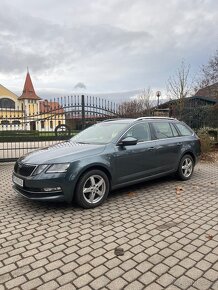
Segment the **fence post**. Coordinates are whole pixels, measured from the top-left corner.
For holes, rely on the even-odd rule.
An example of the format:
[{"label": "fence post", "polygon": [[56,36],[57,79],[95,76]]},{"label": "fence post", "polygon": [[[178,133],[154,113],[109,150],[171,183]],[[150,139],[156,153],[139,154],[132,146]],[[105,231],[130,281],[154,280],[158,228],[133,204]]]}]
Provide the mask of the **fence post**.
[{"label": "fence post", "polygon": [[84,95],[81,95],[81,99],[82,113],[82,129],[85,129],[85,100]]}]

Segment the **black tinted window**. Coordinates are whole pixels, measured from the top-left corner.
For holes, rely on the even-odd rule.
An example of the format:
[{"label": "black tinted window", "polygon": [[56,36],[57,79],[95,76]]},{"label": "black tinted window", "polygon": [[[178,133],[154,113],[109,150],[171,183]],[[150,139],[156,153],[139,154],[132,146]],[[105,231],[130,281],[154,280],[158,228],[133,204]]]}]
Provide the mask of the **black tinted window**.
[{"label": "black tinted window", "polygon": [[153,122],[153,126],[155,133],[156,137],[159,139],[170,138],[174,136],[171,128],[170,124],[166,122],[155,122],[154,124]]},{"label": "black tinted window", "polygon": [[150,132],[148,123],[140,123],[135,125],[127,131],[127,132],[124,137],[131,137],[136,138],[139,142],[146,141],[150,140]]},{"label": "black tinted window", "polygon": [[181,134],[181,135],[185,136],[189,136],[193,134],[193,132],[188,128],[184,125],[180,123],[176,124],[176,125],[179,130]]}]

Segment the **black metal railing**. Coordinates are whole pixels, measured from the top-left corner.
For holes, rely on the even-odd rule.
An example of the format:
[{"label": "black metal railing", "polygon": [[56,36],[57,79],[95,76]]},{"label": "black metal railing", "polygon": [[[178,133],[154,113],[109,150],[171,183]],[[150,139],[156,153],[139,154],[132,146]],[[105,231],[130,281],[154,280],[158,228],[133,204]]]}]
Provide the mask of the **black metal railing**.
[{"label": "black metal railing", "polygon": [[119,106],[115,103],[97,97],[80,95],[81,96],[69,96],[47,100],[43,100],[37,101],[33,100],[17,101],[16,105],[12,107],[0,107],[0,162],[15,160],[22,155],[38,148],[48,146],[56,143],[62,140],[66,140],[73,136],[79,131],[95,123],[108,118],[116,118],[122,115],[119,111]]},{"label": "black metal railing", "polygon": [[132,103],[118,104],[98,97],[78,95],[37,101],[33,100],[18,101],[12,108],[7,105],[4,109],[2,102],[0,108],[0,162],[16,160],[19,157],[33,150],[54,144],[63,140],[67,140],[76,134],[81,130],[95,123],[106,119],[121,118],[125,117],[132,118],[143,116],[171,116],[184,121],[191,127],[196,130],[202,127],[218,127],[218,115],[217,106],[210,107],[206,106],[198,108],[174,108],[174,110],[166,109],[150,109],[144,110],[134,102]]}]

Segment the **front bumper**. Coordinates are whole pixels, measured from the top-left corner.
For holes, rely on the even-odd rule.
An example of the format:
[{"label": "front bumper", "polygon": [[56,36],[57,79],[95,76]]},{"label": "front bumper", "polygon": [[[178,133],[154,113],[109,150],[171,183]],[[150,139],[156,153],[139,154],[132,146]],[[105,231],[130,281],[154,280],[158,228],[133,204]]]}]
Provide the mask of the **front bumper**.
[{"label": "front bumper", "polygon": [[49,192],[49,193],[38,191],[32,191],[29,189],[25,189],[18,186],[17,185],[13,185],[13,189],[19,194],[26,198],[31,200],[42,201],[61,201],[61,202],[65,201],[65,200],[64,196],[62,192]]},{"label": "front bumper", "polygon": [[[13,181],[14,184],[13,187],[16,192],[26,198],[31,200],[42,201],[65,201],[69,203],[72,201],[74,185],[74,182],[67,180],[65,175],[54,175],[49,177],[45,176],[34,176],[25,177],[20,175],[16,173],[13,173],[13,177],[14,176],[23,181],[21,186]],[[52,188],[54,189],[59,187],[61,190],[47,191],[43,190],[46,188]]]}]

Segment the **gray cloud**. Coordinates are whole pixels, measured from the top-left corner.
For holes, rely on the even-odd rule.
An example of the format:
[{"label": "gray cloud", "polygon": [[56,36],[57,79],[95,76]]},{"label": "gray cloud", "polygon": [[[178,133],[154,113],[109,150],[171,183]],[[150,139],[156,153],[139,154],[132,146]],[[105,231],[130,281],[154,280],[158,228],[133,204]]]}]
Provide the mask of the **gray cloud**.
[{"label": "gray cloud", "polygon": [[86,0],[65,1],[53,0],[38,1],[34,0],[18,0],[9,2],[3,0],[0,12],[0,76],[6,80],[16,76],[22,80],[26,66],[29,66],[41,91],[72,91],[74,86],[79,82],[84,82],[91,91],[118,91],[139,89],[149,86],[162,89],[168,77],[176,68],[183,58],[190,63],[195,74],[201,64],[205,62],[217,47],[218,2],[210,0],[188,0],[178,1],[174,0],[164,1],[138,0],[134,1],[126,0],[112,0],[107,3],[103,0],[90,1]]},{"label": "gray cloud", "polygon": [[74,87],[74,89],[86,89],[86,87],[84,83],[78,82],[80,83],[77,83]]},{"label": "gray cloud", "polygon": [[0,52],[3,56],[0,61],[0,67],[3,72],[16,71],[23,70],[23,66],[27,63],[36,71],[42,71],[46,69],[54,69],[60,66],[69,66],[71,69],[71,63],[78,63],[82,60],[87,59],[96,55],[114,51],[121,53],[128,49],[132,53],[137,52],[137,47],[148,41],[151,36],[147,32],[139,31],[135,32],[104,24],[100,25],[87,25],[71,27],[58,24],[53,24],[48,21],[34,17],[21,13],[14,18],[12,11],[8,16],[1,9],[0,14],[1,39],[0,48]]}]

